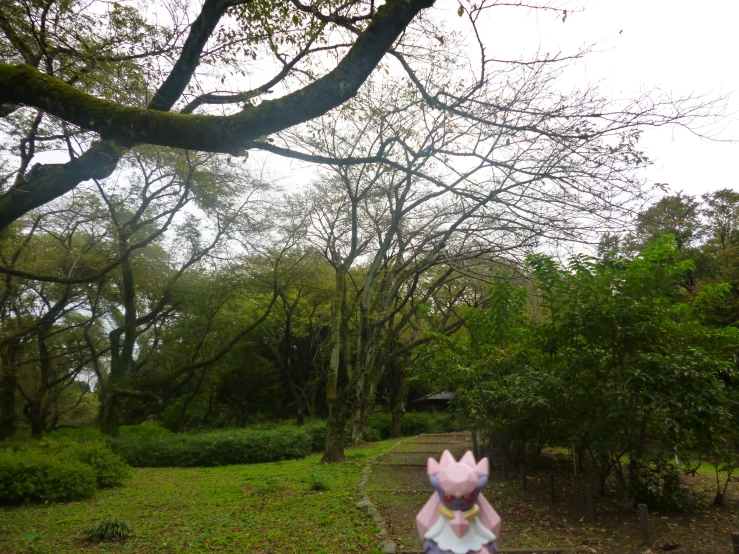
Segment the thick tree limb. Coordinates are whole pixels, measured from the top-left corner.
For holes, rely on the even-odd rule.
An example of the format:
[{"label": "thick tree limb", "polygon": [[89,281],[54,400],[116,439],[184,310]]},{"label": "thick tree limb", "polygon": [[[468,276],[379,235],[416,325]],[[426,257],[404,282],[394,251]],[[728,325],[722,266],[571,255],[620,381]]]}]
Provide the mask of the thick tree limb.
[{"label": "thick tree limb", "polygon": [[[397,38],[418,12],[433,5],[434,0],[390,0],[377,11],[371,22],[336,68],[331,72],[302,89],[279,99],[265,102],[228,117],[159,113],[153,110],[169,109],[187,85],[205,44],[203,30],[215,25],[212,20],[218,13],[217,8],[225,9],[240,2],[236,0],[207,0],[199,19],[208,20],[199,25],[195,23],[172,73],[162,86],[146,110],[123,106],[98,99],[54,78],[39,72],[29,65],[0,64],[0,105],[23,104],[36,107],[83,128],[99,132],[103,138],[124,145],[146,143],[211,152],[240,153],[254,140],[320,116],[353,96]],[[67,163],[35,167],[20,186],[0,196],[0,231],[29,211],[71,190],[78,184],[92,178],[106,178],[115,169],[121,150],[116,144],[104,143]]]},{"label": "thick tree limb", "polygon": [[238,93],[228,94],[209,93],[203,94],[195,98],[186,105],[180,112],[182,114],[189,114],[193,113],[195,109],[204,104],[214,104],[223,105],[244,102],[268,92],[274,86],[286,78],[295,65],[307,55],[312,53],[335,49],[341,46],[351,46],[349,45],[335,45],[323,47],[310,48],[312,41],[289,62],[284,63],[283,67],[277,75],[262,85],[252,90]]},{"label": "thick tree limb", "polygon": [[[225,116],[181,115],[123,106],[99,99],[26,65],[0,64],[0,103],[20,103],[35,107],[83,128],[100,133],[103,138],[127,145],[143,143],[202,151],[239,154],[248,142],[318,117],[352,97],[405,28],[419,11],[432,5],[433,0],[390,0],[378,10],[366,29],[334,70],[302,89],[278,99],[247,107],[237,115]],[[160,94],[164,98],[169,99],[170,95]]]},{"label": "thick tree limb", "polygon": [[187,86],[200,60],[200,56],[205,46],[225,12],[230,7],[248,2],[250,0],[206,0],[197,19],[193,23],[180,55],[172,70],[147,107],[151,110],[169,111],[179,98]]},{"label": "thick tree limb", "polygon": [[[102,179],[108,177],[115,169],[124,150],[111,141],[95,142],[92,147],[82,155],[63,164],[47,164],[34,166],[29,173],[20,178],[13,187],[0,197],[0,231],[29,211],[65,194],[75,188],[79,183],[92,179]],[[223,15],[228,8],[249,0],[206,0],[198,17],[193,23],[178,60],[169,76],[161,86],[147,107],[151,110],[169,110],[185,89],[198,63],[205,44]],[[8,113],[16,108],[13,104],[0,102],[0,114],[4,111],[2,106],[8,106]],[[24,59],[30,64],[28,59],[24,54]]]},{"label": "thick tree limb", "polygon": [[11,24],[5,15],[0,11],[0,28],[6,36],[12,45],[22,56],[26,64],[36,67],[38,65],[39,59],[37,55],[29,48],[21,38],[13,29]]},{"label": "thick tree limb", "polygon": [[81,156],[63,164],[55,164],[35,165],[28,174],[22,177],[16,185],[0,197],[0,231],[29,211],[50,201],[73,189],[81,182],[94,178],[102,179],[110,175],[118,163],[122,150],[110,142],[98,142]]}]

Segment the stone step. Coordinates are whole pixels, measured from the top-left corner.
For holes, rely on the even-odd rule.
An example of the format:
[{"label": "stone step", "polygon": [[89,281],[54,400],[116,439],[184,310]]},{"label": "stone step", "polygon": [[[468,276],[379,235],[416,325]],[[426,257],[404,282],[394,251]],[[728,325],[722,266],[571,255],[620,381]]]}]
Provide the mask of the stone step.
[{"label": "stone step", "polygon": [[438,434],[426,434],[420,435],[418,436],[424,438],[435,437],[460,437],[465,438],[468,436],[464,433],[444,433],[440,434],[436,433]]},{"label": "stone step", "polygon": [[[562,547],[556,547],[552,546],[547,548],[502,548],[498,550],[498,554],[564,554],[568,552],[588,552],[588,550],[583,548],[566,546]],[[400,550],[400,554],[424,554],[423,550]]]},{"label": "stone step", "polygon": [[466,445],[468,441],[464,440],[459,441],[416,441],[406,443],[408,444],[413,444],[434,445],[438,445],[442,447],[449,445]]},{"label": "stone step", "polygon": [[430,487],[427,489],[422,490],[418,489],[381,489],[377,488],[373,489],[368,489],[368,492],[376,493],[391,494],[424,494],[428,495],[434,492]]}]

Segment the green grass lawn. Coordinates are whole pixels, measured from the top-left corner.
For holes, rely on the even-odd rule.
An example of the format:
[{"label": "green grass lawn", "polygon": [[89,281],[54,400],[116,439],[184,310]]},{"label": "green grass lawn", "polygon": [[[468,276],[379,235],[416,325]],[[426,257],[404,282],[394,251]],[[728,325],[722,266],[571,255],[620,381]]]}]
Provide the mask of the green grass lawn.
[{"label": "green grass lawn", "polygon": [[[385,441],[348,450],[348,463],[327,466],[319,464],[320,455],[312,455],[304,459],[274,463],[207,468],[178,468],[134,469],[132,478],[122,487],[99,491],[92,499],[67,503],[0,507],[0,553],[124,552],[161,553],[238,552],[282,554],[295,553],[370,553],[379,551],[375,526],[355,505],[359,498],[358,485],[365,459],[384,450],[396,441]],[[133,526],[133,535],[124,543],[106,543],[95,545],[82,541],[85,531],[94,521],[117,516]]]}]

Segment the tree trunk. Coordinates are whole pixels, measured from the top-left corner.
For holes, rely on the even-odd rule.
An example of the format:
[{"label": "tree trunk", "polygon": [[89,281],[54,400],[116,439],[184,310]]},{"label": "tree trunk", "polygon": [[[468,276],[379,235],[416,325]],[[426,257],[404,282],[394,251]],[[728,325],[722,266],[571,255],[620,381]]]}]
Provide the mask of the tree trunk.
[{"label": "tree trunk", "polygon": [[[109,332],[111,360],[108,387],[121,386],[124,382],[133,363],[133,356],[136,339],[136,322],[137,314],[135,304],[135,293],[133,273],[129,259],[125,258],[120,265],[122,278],[121,293],[123,297],[124,309],[124,325]],[[118,436],[119,432],[118,404],[114,393],[108,392],[101,397],[101,415],[100,419],[101,433],[111,436]],[[127,243],[125,238],[119,236],[119,251],[123,257],[126,251]]]},{"label": "tree trunk", "polygon": [[402,417],[404,410],[395,408],[391,412],[391,427],[390,438],[400,438],[402,435],[402,427],[401,423]]},{"label": "tree trunk", "polygon": [[32,437],[38,440],[42,438],[46,430],[46,418],[48,414],[46,412],[43,408],[43,398],[27,404],[23,407],[23,412],[31,425],[31,429]]},{"label": "tree trunk", "polygon": [[13,343],[7,347],[2,356],[0,353],[0,441],[10,437],[15,433],[16,417],[16,408],[15,401],[17,377],[16,376],[16,362],[17,344]]},{"label": "tree trunk", "polygon": [[[351,411],[352,412],[351,425],[351,439],[354,444],[361,442],[363,438],[364,430],[364,417],[362,406],[362,400],[355,398],[354,406]],[[357,396],[362,395],[361,390],[357,392]]]},{"label": "tree trunk", "polygon": [[107,391],[103,388],[100,399],[100,427],[101,433],[109,436],[116,437],[119,435],[119,423],[117,409],[117,399],[115,395],[112,391]]},{"label": "tree trunk", "polygon": [[332,299],[329,372],[327,376],[326,393],[326,400],[329,410],[329,415],[326,427],[326,437],[324,455],[321,462],[328,463],[340,462],[344,460],[344,430],[347,418],[348,402],[352,393],[350,389],[354,378],[349,337],[349,324],[351,315],[346,300],[346,280],[348,269],[342,265],[336,268],[335,285]]},{"label": "tree trunk", "polygon": [[391,358],[389,363],[392,378],[391,395],[391,400],[392,404],[391,409],[392,418],[391,427],[391,438],[398,438],[402,436],[402,416],[405,412],[407,401],[408,389],[405,371],[403,368],[399,367],[397,361]]},{"label": "tree trunk", "polygon": [[342,395],[338,395],[333,401],[329,403],[329,416],[326,427],[324,454],[321,463],[334,463],[345,461],[344,448],[344,430],[346,422],[346,407]]}]

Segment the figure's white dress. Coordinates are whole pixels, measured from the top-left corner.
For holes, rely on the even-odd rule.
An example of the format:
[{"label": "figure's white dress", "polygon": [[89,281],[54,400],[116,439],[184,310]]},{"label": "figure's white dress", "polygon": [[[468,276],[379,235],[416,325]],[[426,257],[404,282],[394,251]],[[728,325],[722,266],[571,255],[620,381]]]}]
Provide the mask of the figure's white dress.
[{"label": "figure's white dress", "polygon": [[496,537],[494,533],[482,525],[477,516],[469,520],[469,526],[466,532],[462,537],[458,537],[451,528],[449,519],[440,514],[436,522],[427,532],[424,536],[425,539],[433,540],[441,550],[451,551],[455,554],[466,554],[470,551],[477,552],[485,545],[494,541]]}]

